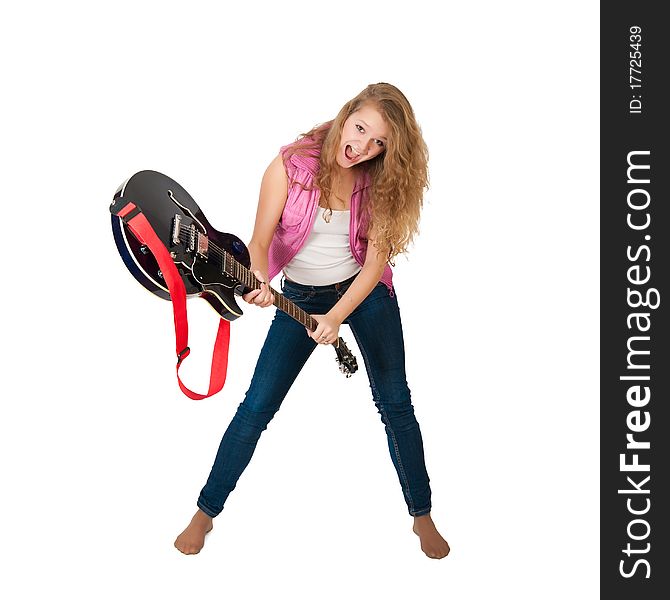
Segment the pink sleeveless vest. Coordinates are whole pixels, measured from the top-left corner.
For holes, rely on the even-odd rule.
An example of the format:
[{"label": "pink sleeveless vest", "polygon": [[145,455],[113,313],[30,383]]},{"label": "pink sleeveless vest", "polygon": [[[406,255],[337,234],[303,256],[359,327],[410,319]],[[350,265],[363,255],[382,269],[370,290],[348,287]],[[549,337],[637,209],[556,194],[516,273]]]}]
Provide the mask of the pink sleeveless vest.
[{"label": "pink sleeveless vest", "polygon": [[[291,261],[305,243],[312,228],[318,210],[320,191],[316,189],[302,189],[312,187],[314,178],[319,168],[319,157],[317,153],[312,156],[301,156],[294,154],[284,162],[288,177],[288,195],[281,219],[275,231],[269,250],[268,259],[269,277],[270,281]],[[361,208],[367,197],[367,189],[370,185],[369,175],[365,174],[356,181],[350,203],[350,226],[349,230],[350,248],[354,258],[362,267],[366,257],[368,241],[366,236],[369,222],[365,213]],[[392,296],[392,270],[387,263],[380,280],[385,284]],[[282,156],[291,145],[280,148]]]}]

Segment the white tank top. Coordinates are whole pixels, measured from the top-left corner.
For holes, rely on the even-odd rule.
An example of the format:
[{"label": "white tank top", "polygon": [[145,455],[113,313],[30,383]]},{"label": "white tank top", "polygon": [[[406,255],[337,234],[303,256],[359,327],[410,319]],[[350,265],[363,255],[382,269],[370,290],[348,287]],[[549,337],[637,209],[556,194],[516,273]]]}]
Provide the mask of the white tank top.
[{"label": "white tank top", "polygon": [[289,280],[306,285],[327,285],[346,280],[358,272],[361,268],[352,255],[349,243],[350,210],[333,210],[331,219],[329,223],[324,220],[323,215],[328,209],[319,207],[313,227],[304,245],[292,260],[284,267],[284,274]]}]

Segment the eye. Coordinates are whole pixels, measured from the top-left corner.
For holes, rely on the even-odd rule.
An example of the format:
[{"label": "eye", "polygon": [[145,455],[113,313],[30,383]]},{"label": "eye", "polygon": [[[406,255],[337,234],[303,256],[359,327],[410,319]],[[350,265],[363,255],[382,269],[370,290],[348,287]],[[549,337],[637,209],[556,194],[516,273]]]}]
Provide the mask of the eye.
[{"label": "eye", "polygon": [[375,142],[378,146],[383,148],[384,146],[384,142],[381,140],[375,140]]},{"label": "eye", "polygon": [[364,129],[361,125],[357,124],[356,123],[356,127],[360,133],[364,133]]}]

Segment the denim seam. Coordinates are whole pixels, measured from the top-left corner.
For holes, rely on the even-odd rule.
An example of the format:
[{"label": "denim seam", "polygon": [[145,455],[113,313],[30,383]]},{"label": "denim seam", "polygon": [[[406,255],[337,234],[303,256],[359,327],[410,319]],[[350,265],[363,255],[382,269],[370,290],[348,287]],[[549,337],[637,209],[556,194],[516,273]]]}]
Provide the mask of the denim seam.
[{"label": "denim seam", "polygon": [[282,293],[285,298],[293,302],[302,302],[310,300],[315,296],[315,292],[311,291],[307,292],[308,291],[302,292],[295,292],[289,291],[288,294],[284,290]]},{"label": "denim seam", "polygon": [[416,510],[410,515],[415,516],[422,516],[427,514],[431,512],[431,507],[427,507],[429,508]]},{"label": "denim seam", "polygon": [[[394,448],[402,481],[405,487],[405,494],[409,502],[409,508],[411,515],[414,511],[414,505],[410,490],[409,484],[400,455],[395,434],[389,420],[383,405],[380,399],[380,395],[375,383],[374,378],[370,369],[368,373],[374,396],[381,411],[385,424],[388,428],[390,433]],[[365,362],[369,364],[368,358],[363,346],[354,331],[354,336],[363,355]]]},{"label": "denim seam", "polygon": [[214,518],[218,515],[214,515],[210,514],[211,511],[202,505],[200,501],[197,501],[197,506],[206,514],[212,518]]}]

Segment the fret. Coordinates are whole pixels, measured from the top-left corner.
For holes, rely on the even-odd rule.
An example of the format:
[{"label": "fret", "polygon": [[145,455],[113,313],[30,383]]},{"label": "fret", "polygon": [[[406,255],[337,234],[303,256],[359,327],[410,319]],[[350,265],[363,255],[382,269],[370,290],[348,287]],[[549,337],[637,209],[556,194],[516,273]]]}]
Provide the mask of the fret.
[{"label": "fret", "polygon": [[[229,253],[219,248],[210,241],[209,248],[215,253],[222,257],[222,264],[225,271],[247,287],[253,289],[258,289],[260,286],[260,282],[253,273],[238,261]],[[309,329],[314,330],[319,324],[307,313],[280,293],[270,287],[270,291],[274,294],[275,298],[274,304],[281,310]]]}]

